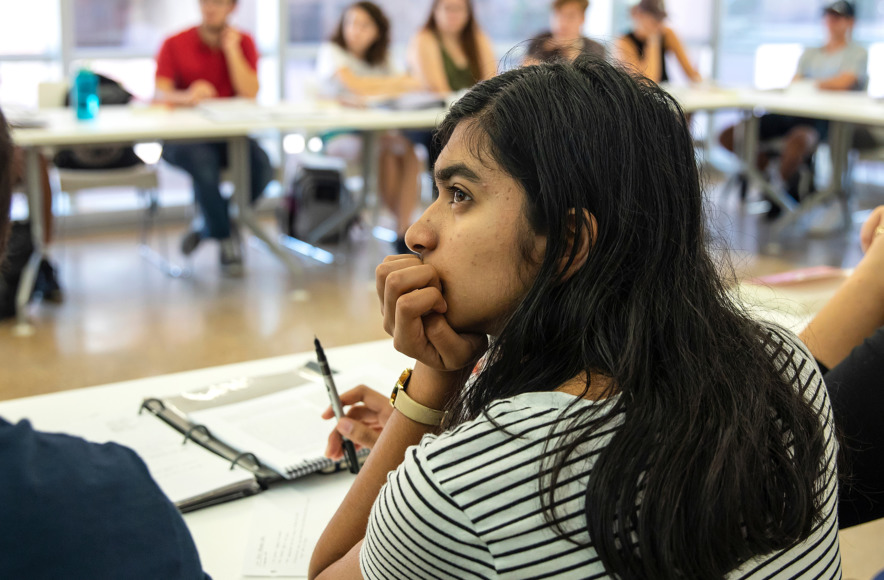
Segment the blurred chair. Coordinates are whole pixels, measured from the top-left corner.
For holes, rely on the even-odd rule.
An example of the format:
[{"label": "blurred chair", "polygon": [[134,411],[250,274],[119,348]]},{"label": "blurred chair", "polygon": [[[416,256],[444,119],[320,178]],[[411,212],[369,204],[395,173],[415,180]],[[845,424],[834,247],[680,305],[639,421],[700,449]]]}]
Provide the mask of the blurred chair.
[{"label": "blurred chair", "polygon": [[[161,151],[152,151],[160,145],[154,144],[144,144],[135,148],[149,153],[150,157],[147,162],[130,167],[115,169],[80,169],[54,168],[52,173],[58,186],[58,193],[65,193],[74,205],[76,194],[83,190],[113,188],[134,188],[143,204],[144,210],[140,224],[138,247],[142,257],[159,268],[170,277],[188,277],[191,272],[191,268],[178,266],[169,260],[168,245],[159,218],[159,185],[157,164]],[[38,87],[38,108],[55,108],[64,106],[69,85],[64,82],[41,83]],[[155,250],[150,243],[151,234],[156,234],[157,242],[160,247],[160,251]]]}]

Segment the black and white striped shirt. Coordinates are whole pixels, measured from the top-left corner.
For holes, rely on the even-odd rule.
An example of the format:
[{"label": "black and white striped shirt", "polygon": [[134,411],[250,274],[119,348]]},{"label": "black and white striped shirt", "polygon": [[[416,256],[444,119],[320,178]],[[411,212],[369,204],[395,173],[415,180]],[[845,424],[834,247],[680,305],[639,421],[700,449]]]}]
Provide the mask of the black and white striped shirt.
[{"label": "black and white striped shirt", "polygon": [[[534,392],[500,400],[491,405],[486,413],[515,438],[495,427],[485,416],[437,436],[426,435],[418,446],[408,448],[403,464],[390,474],[373,507],[360,556],[362,574],[369,579],[506,578],[525,580],[531,578],[595,578],[607,576],[585,531],[584,494],[596,455],[603,449],[624,417],[618,416],[568,460],[569,470],[563,471],[556,494],[556,516],[568,536],[580,542],[580,546],[556,533],[543,516],[538,473],[550,463],[543,459],[555,451],[555,444],[545,448],[552,427],[562,422],[562,414],[575,397],[561,392]],[[818,411],[828,439],[826,452],[827,472],[822,474],[819,483],[825,494],[822,521],[805,541],[786,551],[758,557],[729,574],[729,578],[841,578],[837,515],[836,445],[827,393],[815,363],[797,341],[773,330],[774,348],[796,351],[802,384],[807,384],[806,397]],[[578,405],[610,405],[613,400],[606,402],[578,401]]]}]

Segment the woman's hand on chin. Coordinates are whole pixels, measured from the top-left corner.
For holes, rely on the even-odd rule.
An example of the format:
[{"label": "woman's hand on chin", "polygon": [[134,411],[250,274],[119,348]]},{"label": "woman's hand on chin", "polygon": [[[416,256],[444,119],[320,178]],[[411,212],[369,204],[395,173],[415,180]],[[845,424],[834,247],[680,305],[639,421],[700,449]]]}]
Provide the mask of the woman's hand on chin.
[{"label": "woman's hand on chin", "polygon": [[445,316],[448,307],[441,290],[441,281],[435,268],[422,262],[419,257],[411,255],[388,256],[376,271],[376,283],[382,311],[385,331],[393,337],[395,349],[437,371],[453,371],[462,369],[476,361],[487,348],[487,338],[484,334],[458,333],[449,324]]}]

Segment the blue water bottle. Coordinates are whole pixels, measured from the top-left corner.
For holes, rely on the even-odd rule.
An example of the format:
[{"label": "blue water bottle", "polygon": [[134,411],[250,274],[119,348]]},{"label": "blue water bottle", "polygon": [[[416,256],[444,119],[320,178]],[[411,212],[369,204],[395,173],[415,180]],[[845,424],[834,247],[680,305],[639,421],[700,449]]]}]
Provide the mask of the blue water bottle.
[{"label": "blue water bottle", "polygon": [[98,78],[92,71],[87,68],[83,68],[78,71],[74,81],[73,102],[78,120],[89,120],[93,119],[97,116],[100,102],[98,92],[99,83]]}]

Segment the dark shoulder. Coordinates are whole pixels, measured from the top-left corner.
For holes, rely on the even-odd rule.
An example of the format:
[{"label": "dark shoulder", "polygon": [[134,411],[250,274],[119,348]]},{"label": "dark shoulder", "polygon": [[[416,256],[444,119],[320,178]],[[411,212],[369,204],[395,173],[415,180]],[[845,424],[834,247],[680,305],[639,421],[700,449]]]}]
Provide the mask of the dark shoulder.
[{"label": "dark shoulder", "polygon": [[548,50],[548,42],[552,39],[552,35],[550,31],[546,31],[533,37],[528,41],[527,50],[527,54],[535,54],[542,51]]},{"label": "dark shoulder", "polygon": [[601,43],[589,38],[585,37],[583,39],[583,53],[603,59],[607,58],[607,48]]},{"label": "dark shoulder", "polygon": [[95,444],[77,437],[34,430],[27,420],[13,425],[0,419],[0,461],[4,467],[0,474],[0,521],[17,522],[14,527],[0,533],[0,555],[13,545],[19,546],[15,554],[5,558],[0,556],[0,577],[17,577],[11,571],[28,569],[43,577],[203,578],[203,574],[194,543],[180,514],[154,481],[143,461],[132,450],[113,443]]}]

